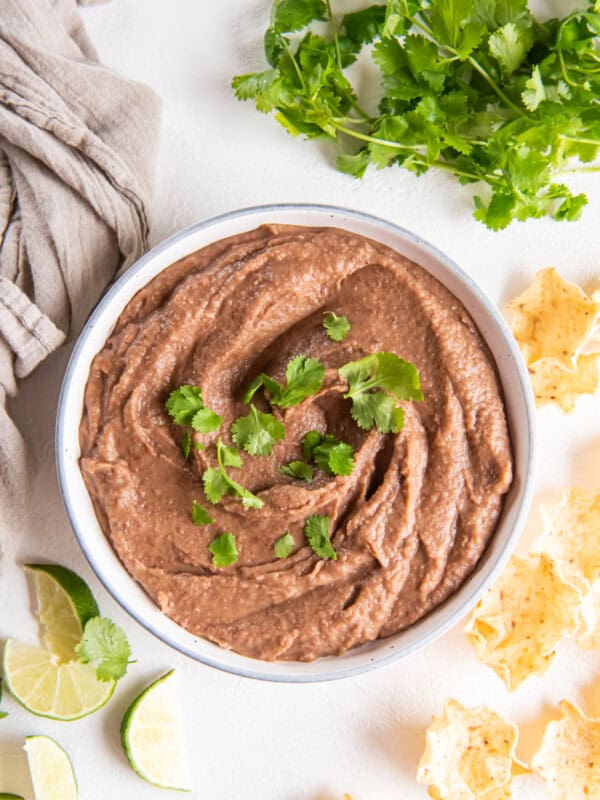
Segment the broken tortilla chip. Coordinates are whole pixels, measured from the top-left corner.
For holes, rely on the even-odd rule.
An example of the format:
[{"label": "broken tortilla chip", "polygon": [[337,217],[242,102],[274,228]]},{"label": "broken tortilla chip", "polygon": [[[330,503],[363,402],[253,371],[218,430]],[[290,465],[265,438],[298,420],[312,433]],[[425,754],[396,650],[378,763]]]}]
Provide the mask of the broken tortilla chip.
[{"label": "broken tortilla chip", "polygon": [[436,800],[501,800],[511,797],[511,783],[513,776],[527,772],[527,768],[516,759],[515,753],[518,731],[515,725],[484,706],[468,709],[455,700],[449,699],[445,705],[443,715],[435,718],[426,733],[426,748],[418,766],[417,782],[428,786],[429,795]]},{"label": "broken tortilla chip", "polygon": [[590,800],[600,797],[600,721],[587,718],[577,707],[563,700],[560,704],[562,719],[551,722],[547,725],[540,748],[531,761],[533,770],[543,778],[546,783],[550,800]]},{"label": "broken tortilla chip", "polygon": [[545,673],[555,655],[555,649],[561,638],[574,632],[577,626],[576,614],[582,596],[578,589],[562,580],[552,561],[546,555],[523,559],[513,556],[495,583],[478,603],[465,630],[465,634],[474,646],[481,661],[491,667],[511,691],[518,687],[529,675]]},{"label": "broken tortilla chip", "polygon": [[597,355],[580,355],[577,359],[575,367],[570,370],[565,369],[551,358],[542,358],[528,368],[536,403],[540,407],[552,403],[557,403],[566,414],[574,410],[576,401],[581,394],[594,394],[600,384],[600,377]]},{"label": "broken tortilla chip", "polygon": [[578,611],[578,626],[576,636],[576,640],[580,647],[591,650],[600,650],[600,581],[597,581],[585,597]]},{"label": "broken tortilla chip", "polygon": [[578,286],[563,279],[553,267],[537,272],[532,284],[520,295],[508,304],[507,309],[512,330],[528,366],[546,358],[554,360],[556,364],[567,370],[575,368],[577,357],[595,331],[599,305]]},{"label": "broken tortilla chip", "polygon": [[585,594],[600,577],[600,495],[573,487],[565,491],[557,503],[542,506],[541,510],[544,523],[544,533],[533,543],[532,554],[543,553],[554,562],[561,578],[579,588]]}]

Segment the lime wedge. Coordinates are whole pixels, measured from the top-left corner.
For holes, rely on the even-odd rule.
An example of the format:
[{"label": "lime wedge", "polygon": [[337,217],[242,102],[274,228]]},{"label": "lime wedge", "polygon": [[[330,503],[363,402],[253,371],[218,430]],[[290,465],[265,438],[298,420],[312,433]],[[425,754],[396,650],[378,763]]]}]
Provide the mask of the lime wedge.
[{"label": "lime wedge", "polygon": [[22,796],[9,793],[0,793],[0,800],[25,800]]},{"label": "lime wedge", "polygon": [[60,664],[57,658],[46,649],[34,647],[9,639],[4,647],[3,670],[7,687],[20,704],[34,714],[58,720],[67,721],[79,719],[92,713],[104,705],[114,692],[115,682],[103,682],[98,680],[94,666],[75,661]]},{"label": "lime wedge", "polygon": [[39,617],[44,629],[44,640],[48,649],[26,645],[11,639],[7,640],[4,649],[3,670],[7,688],[26,709],[37,715],[65,721],[78,719],[91,714],[106,703],[114,691],[115,683],[98,681],[94,667],[80,662],[74,649],[81,639],[86,622],[99,614],[99,609],[87,584],[71,570],[57,565],[27,565],[26,570],[34,577]]},{"label": "lime wedge", "polygon": [[92,617],[99,616],[100,612],[91,591],[83,579],[69,569],[59,565],[31,564],[25,567],[26,571],[33,576],[38,604],[38,615],[44,630],[43,639],[48,649],[63,663],[76,659],[75,647],[81,639],[86,622]]},{"label": "lime wedge", "polygon": [[27,755],[34,792],[35,800],[77,800],[78,793],[76,780],[70,759],[63,749],[51,738],[44,736],[32,736],[26,737],[25,750]]},{"label": "lime wedge", "polygon": [[148,782],[160,788],[189,792],[189,778],[176,692],[173,678],[175,670],[171,670],[151,684],[134,700],[125,713],[121,726],[121,741],[130,764],[137,774]]}]

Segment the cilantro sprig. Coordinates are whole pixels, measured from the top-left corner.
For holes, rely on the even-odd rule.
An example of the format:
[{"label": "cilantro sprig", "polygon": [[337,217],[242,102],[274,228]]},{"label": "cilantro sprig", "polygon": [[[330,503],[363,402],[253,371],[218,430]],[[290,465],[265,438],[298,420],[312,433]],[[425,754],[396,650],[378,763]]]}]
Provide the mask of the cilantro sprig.
[{"label": "cilantro sprig", "polygon": [[324,313],[323,326],[329,338],[336,342],[340,342],[349,334],[351,326],[346,316],[338,316],[333,312],[329,311]]},{"label": "cilantro sprig", "polygon": [[323,435],[318,431],[309,431],[301,440],[303,454],[307,460],[313,460],[324,471],[330,474],[346,476],[351,474],[355,465],[353,448],[350,444],[340,441],[330,434]]},{"label": "cilantro sprig", "polygon": [[308,542],[316,555],[325,560],[329,559],[333,560],[337,560],[337,554],[331,542],[329,530],[331,521],[329,517],[325,515],[312,515],[307,518],[304,527],[304,532]]},{"label": "cilantro sprig", "polygon": [[231,430],[232,439],[238,447],[242,447],[250,455],[266,456],[270,455],[276,442],[285,438],[285,427],[274,415],[260,411],[251,403],[250,411],[246,416],[238,417],[232,425]]},{"label": "cilantro sprig", "polygon": [[[200,387],[188,385],[182,385],[171,393],[165,404],[165,408],[177,425],[190,427],[201,433],[209,433],[219,429],[223,421],[221,416],[205,406]],[[181,449],[185,459],[189,459],[193,439],[187,430],[182,434]],[[196,449],[203,449],[203,445],[195,444]]]},{"label": "cilantro sprig", "polygon": [[126,635],[123,630],[108,618],[97,616],[89,619],[85,625],[82,638],[75,650],[81,662],[90,664],[95,668],[97,678],[102,681],[118,680],[126,674],[127,667],[130,662],[131,650]]},{"label": "cilantro sprig", "polygon": [[262,508],[265,502],[237,482],[228,474],[226,467],[240,468],[243,462],[238,450],[234,447],[225,445],[219,436],[216,444],[218,467],[207,468],[203,474],[203,481],[205,494],[210,503],[215,504],[221,501],[224,496],[228,494],[240,498],[244,508]]},{"label": "cilantro sprig", "polygon": [[289,361],[286,368],[286,383],[285,387],[269,376],[263,373],[257,376],[250,384],[244,396],[244,402],[249,403],[258,389],[263,387],[269,392],[271,405],[287,408],[298,404],[308,397],[318,392],[321,387],[325,372],[325,367],[319,360],[305,355],[299,355]]},{"label": "cilantro sprig", "polygon": [[[331,0],[275,0],[264,42],[267,70],[234,77],[232,85],[239,100],[253,100],[260,112],[271,113],[291,135],[334,140],[339,146],[338,169],[360,179],[370,164],[379,169],[396,164],[418,175],[434,168],[449,173],[463,184],[476,184],[474,217],[496,231],[515,221],[549,215],[558,220],[576,220],[587,202],[585,194],[573,194],[563,180],[570,173],[599,171],[600,121],[597,99],[600,95],[599,43],[600,31],[600,6],[593,0],[564,17],[538,22],[524,0],[392,0],[334,18]],[[347,71],[365,45],[382,79],[378,113],[367,112]]]},{"label": "cilantro sprig", "polygon": [[419,401],[423,399],[418,371],[414,365],[400,358],[395,353],[377,352],[356,361],[350,362],[339,368],[338,372],[348,384],[348,392],[343,396],[352,400],[351,414],[358,426],[365,430],[369,430],[375,426],[380,433],[396,433],[404,427],[404,412],[401,406],[396,405],[398,400],[414,400]]}]

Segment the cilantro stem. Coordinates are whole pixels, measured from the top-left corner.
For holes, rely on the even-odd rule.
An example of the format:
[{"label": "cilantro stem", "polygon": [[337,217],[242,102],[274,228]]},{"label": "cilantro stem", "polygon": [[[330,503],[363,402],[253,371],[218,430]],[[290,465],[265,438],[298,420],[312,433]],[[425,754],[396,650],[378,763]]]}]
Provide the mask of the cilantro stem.
[{"label": "cilantro stem", "polygon": [[492,183],[498,180],[498,176],[487,174],[480,175],[462,170],[452,165],[439,160],[437,160],[428,165],[435,168],[447,171],[455,175],[476,180],[477,181],[485,181]]},{"label": "cilantro stem", "polygon": [[575,167],[564,170],[556,174],[561,174],[584,173],[589,173],[600,172],[600,165],[596,165],[594,166],[589,166]]},{"label": "cilantro stem", "polygon": [[246,498],[255,500],[257,505],[253,507],[261,507],[265,504],[263,501],[247,489],[230,477],[222,461],[222,454],[224,446],[220,436],[217,441],[216,449],[217,453],[217,459],[221,474],[226,482],[242,500],[242,503]]},{"label": "cilantro stem", "polygon": [[560,134],[560,138],[564,139],[564,140],[576,143],[584,144],[588,144],[594,146],[600,147],[600,140],[569,136],[564,134]]},{"label": "cilantro stem", "polygon": [[478,61],[471,56],[468,56],[467,60],[473,67],[486,81],[502,101],[516,113],[520,116],[525,116],[524,112],[506,95],[485,69],[480,65]]},{"label": "cilantro stem", "polygon": [[[589,15],[586,11],[576,10],[566,17],[562,22],[558,29],[556,37],[556,47],[563,77],[566,83],[572,87],[575,88],[581,85],[579,82],[573,81],[569,78],[563,55],[563,50],[559,43],[561,38],[562,32],[564,28],[571,20],[579,18],[585,19],[589,22]],[[596,56],[591,53],[587,53],[586,55],[594,60],[598,60]],[[580,71],[586,73],[586,70],[577,70]]]},{"label": "cilantro stem", "polygon": [[330,0],[326,0],[326,5],[327,9],[328,17],[331,27],[333,40],[336,53],[336,57],[339,69],[343,70],[342,63],[338,37],[334,22],[331,4]]},{"label": "cilantro stem", "polygon": [[357,102],[352,95],[350,91],[344,91],[346,97],[352,108],[362,117],[365,122],[372,123],[373,119]]},{"label": "cilantro stem", "polygon": [[[326,0],[327,12],[331,28],[333,41],[336,54],[336,59],[339,69],[343,74],[343,67],[337,29],[334,23],[333,14],[331,4],[331,0]],[[365,121],[371,121],[371,117],[367,113],[358,103],[353,96],[352,92],[342,87],[340,87],[351,106]]]},{"label": "cilantro stem", "polygon": [[[334,121],[333,120],[334,127],[341,132],[353,137],[364,141],[398,150],[407,150],[415,152],[420,155],[425,155],[426,145],[410,145],[383,139],[351,129]],[[432,162],[422,161],[422,166],[437,168],[448,171],[455,175],[479,181],[484,180],[491,182],[496,181],[496,176],[487,174],[481,175],[465,171],[444,162],[438,159]]]},{"label": "cilantro stem", "polygon": [[563,77],[566,83],[570,86],[576,88],[579,84],[573,81],[569,78],[565,63],[563,57],[562,48],[559,47],[557,48],[561,70]]},{"label": "cilantro stem", "polygon": [[333,120],[334,127],[341,132],[358,139],[368,142],[397,149],[405,149],[417,151],[421,151],[426,145],[410,145],[383,139],[364,133],[346,127]]},{"label": "cilantro stem", "polygon": [[284,36],[282,39],[284,47],[294,67],[296,73],[299,79],[303,91],[306,91],[306,86],[302,72],[289,45]]}]

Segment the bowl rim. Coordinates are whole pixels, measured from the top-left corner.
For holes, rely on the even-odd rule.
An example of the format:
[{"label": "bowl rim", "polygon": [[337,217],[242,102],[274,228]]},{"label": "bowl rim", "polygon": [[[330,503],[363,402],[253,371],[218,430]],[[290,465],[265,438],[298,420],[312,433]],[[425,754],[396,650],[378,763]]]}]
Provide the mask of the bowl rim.
[{"label": "bowl rim", "polygon": [[[534,399],[527,371],[514,338],[500,311],[473,279],[447,255],[426,240],[401,226],[369,213],[334,205],[313,203],[274,203],[247,207],[216,215],[186,227],[158,243],[111,283],[92,311],[75,343],[66,368],[59,396],[55,432],[55,453],[59,488],[68,518],[80,548],[96,577],[113,598],[134,620],[164,643],[196,661],[228,673],[247,678],[280,683],[309,683],[336,680],[367,672],[387,665],[425,647],[448,631],[472,608],[495,579],[508,560],[522,531],[533,496],[537,446]],[[68,473],[71,468],[64,447],[65,431],[71,423],[66,418],[67,398],[79,366],[79,358],[96,324],[103,316],[106,308],[123,287],[151,262],[167,250],[197,233],[225,222],[267,213],[286,213],[314,212],[332,217],[344,217],[374,225],[399,237],[436,260],[462,284],[496,326],[514,364],[524,405],[526,432],[524,445],[526,455],[521,485],[516,492],[514,522],[500,551],[484,568],[482,577],[480,568],[489,544],[472,572],[455,592],[429,613],[415,623],[417,625],[443,609],[458,595],[464,595],[454,609],[417,640],[397,649],[391,644],[390,652],[332,672],[297,674],[262,672],[260,665],[294,664],[301,665],[305,662],[271,662],[240,656],[247,664],[248,668],[226,664],[173,639],[142,616],[112,583],[98,563],[87,541],[85,526],[80,523],[70,494]],[[489,349],[499,371],[495,353],[485,336],[481,334]],[[393,642],[405,632],[401,631],[381,641]],[[369,644],[347,651],[355,653]],[[501,388],[506,396],[506,388],[500,377]],[[508,419],[512,439],[515,433]],[[494,536],[503,521],[500,517]],[[142,286],[154,279],[156,272]],[[195,641],[207,641],[199,637],[194,637]],[[342,659],[347,653],[332,658]],[[135,579],[127,573],[130,580],[135,583]]]}]

